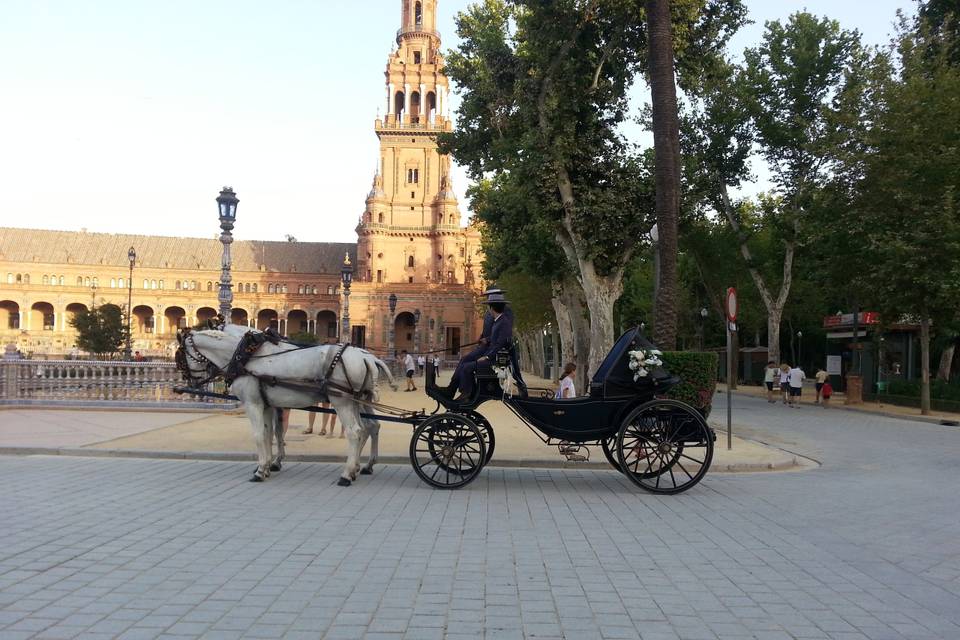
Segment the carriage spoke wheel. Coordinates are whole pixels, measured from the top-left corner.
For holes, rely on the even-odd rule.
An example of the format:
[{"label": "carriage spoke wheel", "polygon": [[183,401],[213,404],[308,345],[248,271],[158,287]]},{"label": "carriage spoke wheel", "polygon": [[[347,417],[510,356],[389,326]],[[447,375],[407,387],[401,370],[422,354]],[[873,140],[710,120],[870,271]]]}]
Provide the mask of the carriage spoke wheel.
[{"label": "carriage spoke wheel", "polygon": [[410,445],[410,460],[415,471],[422,480],[436,488],[455,489],[464,486],[476,478],[486,461],[486,445],[480,428],[471,419],[451,412],[433,416],[425,420],[416,427]]},{"label": "carriage spoke wheel", "polygon": [[475,411],[469,410],[464,410],[456,412],[465,416],[475,423],[480,430],[486,446],[486,452],[484,464],[489,463],[493,455],[495,444],[495,437],[492,427],[485,417]]},{"label": "carriage spoke wheel", "polygon": [[616,438],[615,449],[620,470],[632,481],[642,488],[655,493],[674,494],[687,490],[699,482],[711,466],[713,451],[713,434],[701,415],[694,409],[683,403],[671,400],[655,400],[639,407],[630,413],[622,424]]},{"label": "carriage spoke wheel", "polygon": [[616,443],[617,439],[615,435],[601,441],[601,447],[606,458],[613,468],[619,472],[622,472],[616,453]]}]

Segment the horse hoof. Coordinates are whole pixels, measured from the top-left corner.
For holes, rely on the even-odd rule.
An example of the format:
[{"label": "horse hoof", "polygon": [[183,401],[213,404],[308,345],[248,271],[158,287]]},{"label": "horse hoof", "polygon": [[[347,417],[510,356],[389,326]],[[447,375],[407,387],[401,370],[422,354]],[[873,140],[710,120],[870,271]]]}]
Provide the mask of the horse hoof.
[{"label": "horse hoof", "polygon": [[275,472],[281,471],[282,465],[280,462],[276,462],[270,465],[270,471]]},{"label": "horse hoof", "polygon": [[255,475],[248,481],[253,482],[263,482],[264,480],[265,479],[257,475]]},{"label": "horse hoof", "polygon": [[372,469],[370,469],[365,467],[361,469],[359,473],[362,475],[372,475]]},{"label": "horse hoof", "polygon": [[351,486],[352,483],[351,480],[342,477],[338,479],[337,485],[342,487]]}]

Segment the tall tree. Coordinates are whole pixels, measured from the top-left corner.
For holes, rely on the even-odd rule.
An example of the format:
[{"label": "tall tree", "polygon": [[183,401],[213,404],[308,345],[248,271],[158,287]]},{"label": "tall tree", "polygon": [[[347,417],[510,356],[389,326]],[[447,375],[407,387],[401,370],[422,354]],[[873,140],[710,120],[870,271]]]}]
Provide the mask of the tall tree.
[{"label": "tall tree", "polygon": [[77,330],[76,346],[80,349],[92,354],[101,359],[112,357],[118,353],[125,343],[127,334],[122,312],[118,306],[110,304],[105,304],[89,310],[83,310],[77,313],[69,322],[70,326]]},{"label": "tall tree", "polygon": [[923,414],[930,412],[930,341],[932,328],[955,320],[960,300],[960,170],[960,68],[951,63],[952,46],[929,47],[930,33],[921,22],[912,29],[902,20],[895,55],[899,59],[898,70],[882,87],[862,163],[863,175],[857,186],[855,205],[845,218],[849,234],[862,239],[872,268],[866,275],[868,288],[887,322],[897,322],[904,316],[916,318],[921,328],[921,406]]},{"label": "tall tree", "polygon": [[648,74],[651,93],[652,117],[655,157],[656,213],[658,234],[657,250],[659,254],[659,279],[655,304],[655,342],[664,349],[676,349],[677,315],[677,273],[678,227],[680,200],[680,159],[679,120],[676,85],[674,73],[674,54],[670,0],[648,0],[646,4],[648,43]]}]

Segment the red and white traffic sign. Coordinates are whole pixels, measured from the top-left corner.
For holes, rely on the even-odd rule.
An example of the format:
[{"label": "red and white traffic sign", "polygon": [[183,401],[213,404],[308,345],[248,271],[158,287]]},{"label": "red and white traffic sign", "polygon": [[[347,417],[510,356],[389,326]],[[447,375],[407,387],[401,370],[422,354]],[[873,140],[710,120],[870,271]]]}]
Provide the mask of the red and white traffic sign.
[{"label": "red and white traffic sign", "polygon": [[731,323],[735,323],[737,318],[738,310],[738,305],[736,289],[732,287],[727,289],[726,302],[726,306],[727,320]]}]

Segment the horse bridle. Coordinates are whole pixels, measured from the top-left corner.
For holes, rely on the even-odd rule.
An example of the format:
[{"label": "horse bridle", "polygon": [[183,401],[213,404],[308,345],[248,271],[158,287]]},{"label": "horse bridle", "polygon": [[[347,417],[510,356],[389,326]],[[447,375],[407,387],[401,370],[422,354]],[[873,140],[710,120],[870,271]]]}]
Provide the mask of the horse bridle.
[{"label": "horse bridle", "polygon": [[[185,328],[177,332],[177,338],[179,346],[175,354],[176,367],[182,374],[184,379],[190,387],[199,388],[222,377],[224,373],[222,369],[201,353],[196,346],[191,328]],[[194,371],[190,366],[188,360],[204,368],[208,374],[206,378],[199,378],[194,375]],[[188,345],[192,349],[187,349]]]}]

